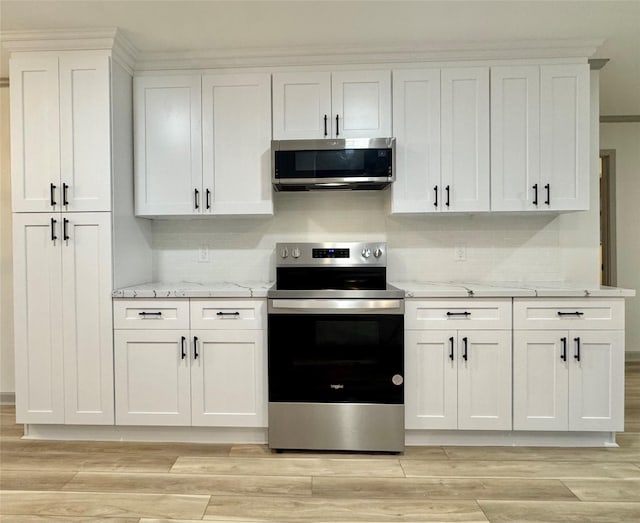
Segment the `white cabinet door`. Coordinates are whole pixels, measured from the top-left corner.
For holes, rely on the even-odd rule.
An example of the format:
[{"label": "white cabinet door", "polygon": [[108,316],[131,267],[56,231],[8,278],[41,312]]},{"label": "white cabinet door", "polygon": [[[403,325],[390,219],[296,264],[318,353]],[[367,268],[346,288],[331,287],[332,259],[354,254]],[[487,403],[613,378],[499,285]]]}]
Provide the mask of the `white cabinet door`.
[{"label": "white cabinet door", "polygon": [[443,69],[441,75],[441,133],[441,180],[440,197],[444,205],[443,211],[488,211],[490,194],[489,171],[489,67],[484,67],[459,68]]},{"label": "white cabinet door", "polygon": [[60,197],[65,211],[111,211],[111,145],[110,122],[110,61],[108,52],[97,51],[93,52],[62,53],[59,60],[60,105],[60,184],[63,189]]},{"label": "white cabinet door", "polygon": [[539,181],[540,175],[540,68],[536,66],[504,66],[491,68],[491,209],[497,211],[517,211],[541,209],[546,207],[543,202],[543,188]]},{"label": "white cabinet door", "polygon": [[573,356],[569,352],[569,335],[567,331],[529,330],[527,331],[514,331],[513,408],[513,429],[518,430],[565,431],[569,428],[568,416],[568,393],[569,366],[573,366]]},{"label": "white cabinet door", "polygon": [[462,430],[510,430],[512,426],[512,369],[511,346],[511,331],[458,331],[458,428]]},{"label": "white cabinet door", "polygon": [[543,207],[556,210],[587,210],[589,205],[590,141],[590,87],[589,64],[541,65],[540,82],[541,104],[540,126],[541,146],[541,176]]},{"label": "white cabinet door", "polygon": [[201,76],[150,76],[136,77],[134,81],[134,100],[136,215],[183,215],[198,214],[202,206],[201,88]]},{"label": "white cabinet door", "polygon": [[205,75],[202,80],[203,191],[202,212],[217,214],[273,214],[270,168],[271,164],[271,117],[270,76],[266,73],[259,74]]},{"label": "white cabinet door", "polygon": [[391,136],[392,127],[391,114],[391,76],[388,70],[376,71],[348,71],[332,73],[332,116],[331,120],[332,136],[336,138],[364,138],[387,137]]},{"label": "white cabinet door", "polygon": [[410,429],[457,429],[458,422],[457,415],[457,357],[455,350],[457,331],[413,330],[406,331],[405,350],[405,428]]},{"label": "white cabinet door", "polygon": [[12,199],[14,212],[52,211],[61,209],[60,178],[60,139],[58,81],[58,56],[38,54],[19,53],[11,57],[10,70],[11,83],[10,89]]},{"label": "white cabinet door", "polygon": [[588,431],[624,431],[624,331],[569,331],[570,348],[569,385],[569,430]]},{"label": "white cabinet door", "polygon": [[192,413],[192,424],[196,426],[265,427],[267,422],[266,347],[265,330],[246,331],[196,330],[191,332],[195,342],[191,371]]},{"label": "white cabinet door", "polygon": [[392,185],[392,213],[412,213],[437,212],[442,201],[436,201],[440,181],[440,69],[426,69],[424,70],[399,70],[393,72],[393,134],[396,138],[396,179]]},{"label": "white cabinet door", "polygon": [[60,213],[13,214],[14,299],[16,387],[16,419],[18,423],[64,423],[63,350],[62,319],[62,271],[60,219]]},{"label": "white cabinet door", "polygon": [[273,139],[278,140],[301,139],[320,139],[329,137],[331,130],[331,74],[327,72],[305,72],[303,73],[277,73],[273,75]]},{"label": "white cabinet door", "polygon": [[158,425],[187,426],[191,423],[189,330],[115,330],[114,335],[115,393],[116,425]]},{"label": "white cabinet door", "polygon": [[113,386],[113,339],[111,303],[112,277],[111,264],[111,213],[68,213],[62,215],[62,247],[63,287],[62,292],[64,347],[65,418],[66,424],[114,424]]}]

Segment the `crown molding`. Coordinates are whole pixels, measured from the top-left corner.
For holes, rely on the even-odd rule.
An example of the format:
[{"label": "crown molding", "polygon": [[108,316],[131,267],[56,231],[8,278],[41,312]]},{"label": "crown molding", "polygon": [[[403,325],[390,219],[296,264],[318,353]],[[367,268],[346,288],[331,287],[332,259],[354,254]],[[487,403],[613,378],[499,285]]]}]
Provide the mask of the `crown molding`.
[{"label": "crown molding", "polygon": [[4,31],[0,33],[0,40],[2,47],[12,53],[17,52],[40,51],[93,50],[111,50],[115,59],[131,72],[135,69],[137,50],[118,28],[102,28],[81,30],[73,29],[48,30]]},{"label": "crown molding", "polygon": [[163,52],[138,52],[135,70],[146,71],[169,69],[209,69],[235,67],[346,65],[360,63],[387,63],[488,60],[580,58],[585,59],[592,56],[605,41],[601,39],[578,40],[569,39],[565,40],[536,40],[423,44],[419,46],[351,47],[340,46],[326,47],[252,48],[243,49]]}]

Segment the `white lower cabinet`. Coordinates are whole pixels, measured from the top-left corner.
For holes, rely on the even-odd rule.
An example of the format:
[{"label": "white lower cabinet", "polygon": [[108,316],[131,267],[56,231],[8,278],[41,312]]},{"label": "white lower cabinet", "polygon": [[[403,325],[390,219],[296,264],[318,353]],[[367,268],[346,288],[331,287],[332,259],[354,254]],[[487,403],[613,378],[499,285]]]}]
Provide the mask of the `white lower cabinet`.
[{"label": "white lower cabinet", "polygon": [[524,330],[514,332],[514,430],[567,431],[622,431],[624,427],[624,332],[601,330]]},{"label": "white lower cabinet", "polygon": [[624,298],[592,298],[514,299],[514,429],[537,431],[622,431],[624,427]]},{"label": "white lower cabinet", "polygon": [[16,358],[16,418],[19,423],[36,424],[113,424],[113,380],[111,290],[111,213],[15,213],[13,217],[14,245],[14,299]]},{"label": "white lower cabinet", "polygon": [[[138,316],[145,319],[127,325],[126,320],[116,323],[126,327],[115,331],[116,425],[157,425],[235,427],[265,427],[267,421],[266,330],[252,328],[248,325],[262,326],[265,321],[251,322],[243,319],[262,315],[265,309],[259,300],[235,300],[177,299],[173,300],[149,300],[139,301],[147,307],[137,307],[137,300],[116,300],[113,307],[117,318],[135,310]],[[165,311],[185,311],[190,300],[191,323],[207,316],[210,309],[220,312],[219,317],[230,319],[215,321],[206,329],[186,329],[172,328],[171,322],[163,319]],[[231,325],[245,325],[244,329],[235,328]]]},{"label": "white lower cabinet", "polygon": [[[409,327],[413,326],[432,310],[435,319],[442,310],[443,322],[450,322],[453,326],[467,321],[474,329],[410,329],[406,331],[405,348],[405,387],[406,429],[489,430],[511,430],[511,329],[495,330],[483,328],[483,324],[502,323],[510,319],[510,307],[502,307],[510,300],[492,301],[485,304],[480,300],[455,302],[441,301],[408,303],[407,312],[416,316],[405,319]],[[492,310],[501,311],[499,316],[474,319],[474,315],[480,316],[488,307]],[[466,306],[467,317],[459,311]]]}]

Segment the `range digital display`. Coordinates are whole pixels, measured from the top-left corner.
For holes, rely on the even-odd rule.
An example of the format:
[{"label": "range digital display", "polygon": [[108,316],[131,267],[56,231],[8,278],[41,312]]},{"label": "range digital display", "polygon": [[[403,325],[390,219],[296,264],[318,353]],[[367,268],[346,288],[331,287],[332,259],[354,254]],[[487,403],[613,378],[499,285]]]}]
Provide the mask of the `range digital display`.
[{"label": "range digital display", "polygon": [[312,251],[312,258],[350,258],[350,253],[348,248],[344,248],[326,249],[318,249],[314,248]]}]

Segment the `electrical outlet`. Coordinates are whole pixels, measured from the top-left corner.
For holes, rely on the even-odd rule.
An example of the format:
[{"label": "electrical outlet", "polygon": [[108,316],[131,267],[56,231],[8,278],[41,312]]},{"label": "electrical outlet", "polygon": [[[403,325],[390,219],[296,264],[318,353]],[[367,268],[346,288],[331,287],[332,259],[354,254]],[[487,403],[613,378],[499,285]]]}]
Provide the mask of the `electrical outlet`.
[{"label": "electrical outlet", "polygon": [[196,260],[200,263],[208,262],[209,260],[209,250],[208,245],[202,245],[199,247],[198,254],[198,260]]},{"label": "electrical outlet", "polygon": [[454,260],[457,261],[466,261],[466,245],[456,245],[454,248]]}]

